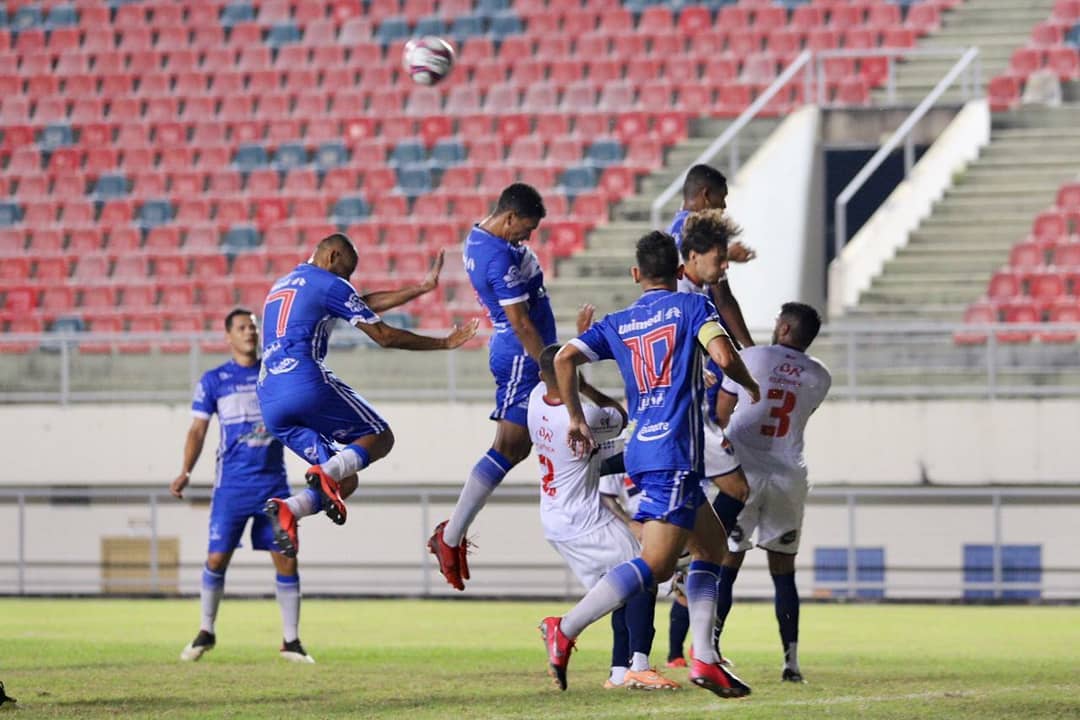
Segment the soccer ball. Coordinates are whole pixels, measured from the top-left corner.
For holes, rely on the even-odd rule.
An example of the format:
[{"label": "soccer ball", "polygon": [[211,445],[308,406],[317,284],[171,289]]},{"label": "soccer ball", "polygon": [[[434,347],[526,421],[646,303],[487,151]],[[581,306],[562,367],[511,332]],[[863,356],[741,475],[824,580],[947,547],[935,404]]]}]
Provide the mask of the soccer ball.
[{"label": "soccer ball", "polygon": [[447,41],[435,36],[425,36],[408,41],[404,48],[402,60],[403,67],[414,82],[423,85],[435,85],[449,74],[454,64],[455,56],[453,48]]}]

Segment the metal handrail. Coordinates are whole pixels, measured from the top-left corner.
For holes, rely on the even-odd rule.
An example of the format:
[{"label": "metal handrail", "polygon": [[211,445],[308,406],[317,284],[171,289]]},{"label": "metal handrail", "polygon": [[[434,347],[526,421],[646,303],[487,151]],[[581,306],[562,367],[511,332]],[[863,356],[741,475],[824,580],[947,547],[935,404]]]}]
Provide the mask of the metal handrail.
[{"label": "metal handrail", "polygon": [[[809,64],[813,56],[812,51],[804,50],[796,58],[724,131],[721,135],[692,162],[691,166],[710,162],[721,151],[731,143],[732,161],[733,166],[738,166],[737,145],[732,142],[737,136],[779,91],[787,85],[796,74]],[[680,192],[689,167],[676,177],[653,202],[650,208],[650,223],[655,228],[661,228],[661,214],[665,205]]]},{"label": "metal handrail", "polygon": [[[970,65],[977,62],[979,55],[979,48],[973,47],[967,50],[945,75],[907,117],[904,121],[836,198],[834,218],[834,257],[840,257],[847,239],[847,205],[855,194],[898,146],[903,141],[905,145],[904,161],[906,178],[914,164],[914,149],[912,132],[916,125]],[[977,80],[973,88],[976,94],[979,92]]]}]

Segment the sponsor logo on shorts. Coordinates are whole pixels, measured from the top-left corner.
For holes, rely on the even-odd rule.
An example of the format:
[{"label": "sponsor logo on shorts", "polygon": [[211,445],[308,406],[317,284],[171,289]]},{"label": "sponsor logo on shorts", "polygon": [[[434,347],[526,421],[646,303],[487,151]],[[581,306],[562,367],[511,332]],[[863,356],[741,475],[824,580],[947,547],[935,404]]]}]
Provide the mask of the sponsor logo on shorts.
[{"label": "sponsor logo on shorts", "polygon": [[659,440],[669,435],[672,429],[669,423],[665,422],[660,422],[642,426],[636,437],[639,441],[648,442]]},{"label": "sponsor logo on shorts", "polygon": [[779,541],[781,545],[789,545],[795,542],[798,536],[798,530],[792,530],[782,535]]}]

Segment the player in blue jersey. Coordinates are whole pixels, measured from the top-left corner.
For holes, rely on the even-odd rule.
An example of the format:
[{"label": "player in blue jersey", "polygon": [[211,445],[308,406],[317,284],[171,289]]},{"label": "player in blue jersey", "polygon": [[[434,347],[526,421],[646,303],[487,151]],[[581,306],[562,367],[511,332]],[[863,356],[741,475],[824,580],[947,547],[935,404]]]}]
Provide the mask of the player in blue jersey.
[{"label": "player in blue jersey", "polygon": [[337,524],[344,524],[348,513],[344,500],[357,489],[357,472],[390,453],[395,439],[388,423],[356,392],[336,376],[324,364],[330,333],[337,320],[342,318],[366,334],[380,347],[424,351],[458,348],[476,334],[477,322],[454,328],[447,337],[426,337],[382,323],[376,312],[394,307],[421,293],[423,288],[409,288],[360,296],[348,281],[362,259],[350,239],[336,232],[319,242],[310,260],[275,282],[266,299],[263,316],[264,344],[257,393],[267,429],[289,449],[312,464],[305,473],[309,489],[285,499],[270,498],[264,510],[273,525],[276,542],[284,555],[295,557],[298,548],[297,519],[323,511]]},{"label": "player in blue jersey", "polygon": [[632,306],[611,314],[560,350],[555,360],[559,390],[571,418],[567,441],[582,455],[591,453],[596,445],[583,412],[579,390],[578,369],[584,363],[614,358],[624,379],[630,415],[624,458],[625,469],[642,493],[636,519],[643,523],[641,556],[611,569],[566,616],[545,618],[540,625],[552,673],[561,689],[566,688],[566,669],[576,636],[589,625],[626,602],[631,597],[671,577],[678,559],[688,544],[693,558],[688,570],[687,591],[692,632],[698,652],[690,672],[691,681],[723,697],[743,697],[751,689],[719,664],[712,646],[718,572],[726,551],[723,530],[704,498],[700,482],[703,469],[702,395],[704,391],[701,347],[756,402],[760,392],[722,326],[712,301],[701,295],[675,292],[682,265],[673,237],[656,230],[638,240],[633,278],[642,286],[643,294]]},{"label": "player in blue jersey", "polygon": [[210,513],[208,554],[202,576],[201,593],[202,620],[198,635],[181,653],[181,660],[197,660],[216,645],[215,621],[224,591],[225,576],[232,554],[238,546],[249,518],[252,522],[250,537],[253,549],[269,551],[277,573],[276,594],[283,621],[282,657],[297,662],[315,662],[304,650],[298,635],[300,592],[297,561],[275,551],[272,528],[261,511],[268,499],[289,497],[282,445],[267,430],[261,415],[255,389],[259,371],[257,322],[249,310],[236,308],[225,317],[226,336],[233,357],[230,361],[205,373],[196,387],[192,407],[193,418],[184,447],[182,471],[171,483],[170,492],[180,499],[203,448],[211,416],[217,413],[220,432],[215,481]]},{"label": "player in blue jersey", "polygon": [[495,329],[489,344],[489,367],[496,381],[496,407],[489,417],[498,424],[493,444],[472,469],[449,519],[437,525],[427,545],[438,561],[441,572],[452,587],[464,591],[464,580],[469,579],[466,532],[487,500],[509,470],[530,455],[532,445],[527,425],[528,400],[539,379],[538,359],[544,347],[556,341],[555,320],[544,283],[543,272],[534,252],[524,244],[546,214],[540,194],[530,185],[515,183],[502,190],[494,211],[472,229],[465,241],[464,263],[471,282]]}]

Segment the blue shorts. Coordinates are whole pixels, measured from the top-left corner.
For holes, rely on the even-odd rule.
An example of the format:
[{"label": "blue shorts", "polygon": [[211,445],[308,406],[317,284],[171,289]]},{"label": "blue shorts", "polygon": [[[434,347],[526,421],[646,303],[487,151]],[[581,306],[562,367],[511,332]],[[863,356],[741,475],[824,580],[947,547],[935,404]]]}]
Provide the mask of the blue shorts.
[{"label": "blue shorts", "polygon": [[504,355],[492,352],[489,356],[489,368],[496,382],[495,408],[489,417],[493,420],[504,420],[527,427],[527,416],[529,395],[539,382],[539,365],[527,354]]},{"label": "blue shorts", "polygon": [[336,454],[342,445],[351,443],[359,438],[384,432],[390,426],[361,396],[340,380],[328,374],[325,380],[286,385],[278,378],[272,387],[259,385],[258,394],[263,419],[268,430],[292,451],[312,464],[321,464]]},{"label": "blue shorts", "polygon": [[701,474],[689,471],[654,471],[641,473],[631,478],[640,490],[638,510],[634,517],[635,521],[643,522],[653,520],[666,522],[688,530],[693,530],[698,508],[705,503],[706,499],[701,487]]},{"label": "blue shorts", "polygon": [[269,498],[288,498],[292,492],[283,478],[279,485],[262,488],[215,489],[212,497],[209,524],[209,536],[208,553],[230,553],[239,546],[244,529],[250,517],[252,521],[250,537],[252,547],[257,550],[277,551],[270,522],[261,511]]}]

